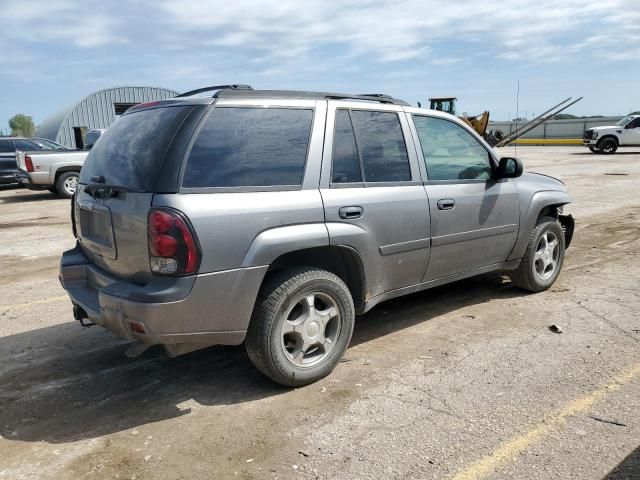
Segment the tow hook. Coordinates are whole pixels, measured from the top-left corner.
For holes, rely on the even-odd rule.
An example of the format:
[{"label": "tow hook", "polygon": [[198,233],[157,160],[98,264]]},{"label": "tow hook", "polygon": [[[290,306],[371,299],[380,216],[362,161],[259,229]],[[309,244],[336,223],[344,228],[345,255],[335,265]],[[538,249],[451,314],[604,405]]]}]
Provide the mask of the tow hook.
[{"label": "tow hook", "polygon": [[90,327],[96,324],[87,320],[88,316],[86,312],[83,308],[78,305],[73,304],[73,311],[74,319],[78,320],[82,327]]}]

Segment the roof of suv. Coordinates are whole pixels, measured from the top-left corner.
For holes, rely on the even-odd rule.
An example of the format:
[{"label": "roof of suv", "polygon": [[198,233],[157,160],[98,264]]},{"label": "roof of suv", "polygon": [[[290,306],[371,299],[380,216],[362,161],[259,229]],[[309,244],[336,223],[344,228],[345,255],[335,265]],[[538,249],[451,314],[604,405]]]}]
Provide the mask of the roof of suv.
[{"label": "roof of suv", "polygon": [[[338,99],[367,101],[408,106],[409,104],[404,101],[385,94],[376,93],[368,94],[349,94],[330,92],[300,91],[290,90],[254,90],[251,86],[247,85],[236,84],[234,85],[221,85],[201,88],[183,93],[173,98],[178,100],[186,99],[194,103],[210,103],[216,98],[253,99],[293,99],[316,100]],[[207,96],[196,97],[196,95],[201,94],[206,92],[216,92]]]},{"label": "roof of suv", "polygon": [[221,89],[212,97],[217,98],[239,98],[260,99],[275,98],[298,99],[323,100],[334,99],[357,100],[377,102],[381,103],[403,105],[408,106],[409,103],[384,94],[348,94],[329,92],[301,91],[287,90],[251,90]]}]

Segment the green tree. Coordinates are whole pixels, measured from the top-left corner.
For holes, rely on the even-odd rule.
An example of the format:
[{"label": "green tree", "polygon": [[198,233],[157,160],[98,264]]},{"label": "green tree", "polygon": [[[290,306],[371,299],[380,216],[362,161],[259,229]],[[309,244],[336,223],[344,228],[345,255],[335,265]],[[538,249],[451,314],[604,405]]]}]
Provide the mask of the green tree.
[{"label": "green tree", "polygon": [[15,114],[9,121],[9,126],[11,129],[12,135],[30,137],[34,135],[36,127],[31,116],[26,115],[22,114]]}]

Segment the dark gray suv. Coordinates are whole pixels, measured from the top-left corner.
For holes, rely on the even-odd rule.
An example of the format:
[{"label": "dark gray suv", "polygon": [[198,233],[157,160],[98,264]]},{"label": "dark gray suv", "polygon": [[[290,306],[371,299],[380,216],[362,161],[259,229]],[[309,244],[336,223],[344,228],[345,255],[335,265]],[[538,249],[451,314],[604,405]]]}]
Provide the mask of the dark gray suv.
[{"label": "dark gray suv", "polygon": [[547,176],[524,173],[517,158],[497,158],[494,151],[464,123],[448,114],[414,107],[385,95],[350,95],[310,92],[252,90],[244,85],[200,89],[191,93],[216,92],[211,98],[193,95],[135,106],[106,131],[91,151],[82,170],[72,214],[78,246],[62,256],[60,278],[73,303],[75,318],[86,324],[95,323],[138,343],[131,350],[135,354],[154,344],[162,344],[171,356],[218,344],[237,345],[244,342],[254,365],[276,382],[292,386],[310,383],[330,373],[350,343],[356,314],[363,314],[384,300],[483,273],[504,270],[516,285],[530,291],[543,291],[557,279],[573,230],[573,218],[560,214],[570,198],[563,183]]}]

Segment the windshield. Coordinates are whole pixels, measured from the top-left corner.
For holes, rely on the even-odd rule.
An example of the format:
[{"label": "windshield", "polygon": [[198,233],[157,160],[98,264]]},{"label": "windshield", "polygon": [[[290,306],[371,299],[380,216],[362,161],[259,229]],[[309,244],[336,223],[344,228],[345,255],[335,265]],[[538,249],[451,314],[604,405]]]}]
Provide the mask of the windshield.
[{"label": "windshield", "polygon": [[632,121],[634,117],[630,116],[626,116],[628,117],[625,117],[615,124],[617,126],[625,126],[630,122]]},{"label": "windshield", "polygon": [[124,115],[102,134],[89,153],[81,171],[80,182],[88,185],[94,176],[104,177],[105,183],[142,191],[152,191],[157,174],[161,166],[168,148],[177,129],[193,108],[186,106],[174,106],[140,111]]}]

